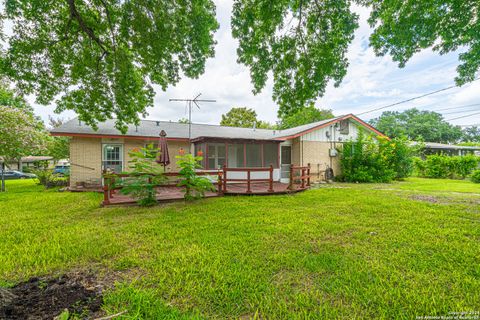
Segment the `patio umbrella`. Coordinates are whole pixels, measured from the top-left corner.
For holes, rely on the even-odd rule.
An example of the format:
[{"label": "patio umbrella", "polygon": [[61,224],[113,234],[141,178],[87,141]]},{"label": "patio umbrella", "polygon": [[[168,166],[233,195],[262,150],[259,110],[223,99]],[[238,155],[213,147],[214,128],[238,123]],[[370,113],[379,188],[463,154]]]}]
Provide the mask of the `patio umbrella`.
[{"label": "patio umbrella", "polygon": [[160,153],[157,157],[156,162],[160,164],[163,164],[165,170],[167,165],[170,164],[170,160],[169,156],[168,147],[166,136],[168,135],[166,133],[163,129],[160,133],[159,143],[158,147],[160,151]]}]

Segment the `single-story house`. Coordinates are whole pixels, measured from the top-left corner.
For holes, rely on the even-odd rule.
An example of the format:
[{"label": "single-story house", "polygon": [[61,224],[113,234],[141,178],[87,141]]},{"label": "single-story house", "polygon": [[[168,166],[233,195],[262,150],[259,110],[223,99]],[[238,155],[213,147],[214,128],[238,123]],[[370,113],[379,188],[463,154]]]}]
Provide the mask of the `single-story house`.
[{"label": "single-story house", "polygon": [[[114,119],[98,124],[98,131],[94,130],[77,119],[71,120],[52,130],[51,134],[55,136],[71,136],[70,151],[71,173],[70,178],[72,187],[84,184],[93,185],[102,185],[102,171],[108,168],[117,172],[128,171],[130,158],[129,153],[132,149],[158,142],[160,130],[166,131],[171,161],[166,171],[177,171],[174,158],[182,149],[186,151],[203,152],[204,158],[202,165],[204,170],[215,170],[225,165],[232,168],[273,166],[273,176],[275,181],[288,182],[290,165],[304,166],[311,164],[311,175],[316,179],[323,179],[323,173],[327,167],[332,168],[335,174],[339,173],[338,147],[345,141],[356,138],[360,128],[379,136],[383,134],[354,115],[349,114],[284,130],[275,130],[252,128],[241,128],[202,124],[191,124],[191,139],[189,139],[189,124],[160,121],[142,120],[138,126],[130,125],[126,134],[120,133],[114,126]],[[253,177],[263,179],[264,172],[253,172],[263,176]],[[245,172],[234,172],[240,176]]]},{"label": "single-story house", "polygon": [[449,144],[436,143],[432,142],[424,142],[424,155],[437,154],[442,154],[454,156],[459,155],[461,156],[471,154],[480,155],[480,146],[465,146]]}]

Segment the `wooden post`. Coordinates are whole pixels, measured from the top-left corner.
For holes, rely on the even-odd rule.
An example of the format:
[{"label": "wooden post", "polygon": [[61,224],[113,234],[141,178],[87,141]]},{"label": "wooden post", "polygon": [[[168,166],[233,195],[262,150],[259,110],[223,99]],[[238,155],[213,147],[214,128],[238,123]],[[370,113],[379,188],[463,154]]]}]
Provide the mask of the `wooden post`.
[{"label": "wooden post", "polygon": [[251,193],[251,188],[250,183],[251,183],[250,179],[251,173],[249,169],[247,169],[247,189],[246,193]]},{"label": "wooden post", "polygon": [[110,191],[110,197],[112,197],[114,193],[114,187],[113,189],[115,182],[115,178],[113,177],[109,179],[108,178],[108,183]]},{"label": "wooden post", "polygon": [[307,177],[308,175],[307,182],[307,187],[310,187],[310,177],[311,165],[312,164],[308,163],[307,172]]},{"label": "wooden post", "polygon": [[227,191],[227,169],[225,164],[223,167],[223,193],[226,193]]},{"label": "wooden post", "polygon": [[288,189],[290,190],[294,190],[293,183],[293,169],[294,165],[292,164],[290,165],[289,180],[289,184]]},{"label": "wooden post", "polygon": [[301,188],[304,189],[305,187],[305,169],[306,168],[302,167],[301,172]]},{"label": "wooden post", "polygon": [[106,184],[103,186],[104,196],[103,204],[106,205],[110,204],[109,197],[110,199],[110,196],[109,189],[107,184]]},{"label": "wooden post", "polygon": [[269,188],[268,192],[274,192],[273,185],[273,166],[274,165],[270,164],[269,173]]},{"label": "wooden post", "polygon": [[218,193],[219,195],[223,194],[222,187],[222,174],[223,174],[220,170],[218,173],[218,183],[217,181],[218,187]]}]

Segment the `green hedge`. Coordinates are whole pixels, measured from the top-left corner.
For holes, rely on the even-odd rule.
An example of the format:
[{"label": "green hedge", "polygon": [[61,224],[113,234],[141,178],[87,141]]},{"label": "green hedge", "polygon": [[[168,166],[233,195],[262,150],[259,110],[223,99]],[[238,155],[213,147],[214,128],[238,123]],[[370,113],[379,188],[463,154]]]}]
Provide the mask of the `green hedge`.
[{"label": "green hedge", "polygon": [[430,155],[423,160],[419,158],[415,158],[414,162],[415,164],[415,170],[418,176],[430,178],[438,178],[463,179],[470,175],[479,166],[480,158],[474,155],[460,156]]},{"label": "green hedge", "polygon": [[342,170],[342,175],[338,177],[338,180],[348,182],[389,182],[407,177],[411,173],[413,166],[412,155],[414,151],[405,139],[398,138],[390,140],[383,137],[365,136],[361,131],[356,141],[349,141],[345,142],[341,154],[340,162]]}]

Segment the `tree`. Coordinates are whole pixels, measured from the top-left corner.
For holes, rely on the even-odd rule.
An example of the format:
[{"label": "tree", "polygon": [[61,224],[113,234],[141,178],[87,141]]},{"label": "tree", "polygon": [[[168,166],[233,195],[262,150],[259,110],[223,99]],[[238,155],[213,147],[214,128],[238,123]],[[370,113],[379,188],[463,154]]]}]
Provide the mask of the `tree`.
[{"label": "tree", "polygon": [[44,148],[46,133],[43,131],[38,129],[38,121],[32,113],[9,106],[4,106],[0,105],[0,113],[2,121],[0,121],[0,155],[2,155],[2,179],[1,191],[5,191],[4,177],[5,163],[14,160],[18,160],[23,156],[34,153],[36,151]]},{"label": "tree", "polygon": [[[63,1],[41,0],[6,0],[3,18],[12,21],[14,34],[5,37],[8,45],[0,63],[3,74],[9,76],[25,94],[35,94],[39,103],[50,103],[58,96],[57,111],[69,109],[76,111],[82,120],[91,125],[116,115],[116,128],[126,131],[126,123],[138,123],[140,118],[153,103],[153,90],[151,84],[159,84],[163,90],[180,80],[180,74],[194,79],[204,72],[206,59],[214,54],[214,32],[218,28],[213,0],[176,1],[160,0],[121,1],[117,0],[67,0]],[[239,41],[238,62],[249,67],[255,94],[265,87],[270,71],[273,76],[273,98],[279,105],[279,118],[293,114],[323,95],[330,80],[338,86],[346,74],[348,65],[347,51],[358,25],[358,15],[352,11],[353,4],[359,4],[371,9],[369,23],[375,29],[369,40],[377,55],[390,54],[402,68],[415,53],[430,47],[442,54],[465,48],[459,56],[461,63],[456,81],[459,85],[473,80],[480,67],[480,33],[478,29],[478,1],[322,0],[235,0],[231,20],[233,36]]]},{"label": "tree", "polygon": [[249,128],[253,128],[253,127],[266,129],[272,128],[273,126],[267,122],[262,121],[257,119],[257,114],[255,110],[249,108],[243,107],[233,107],[230,111],[223,115],[221,120],[220,125],[225,126],[238,127]]},{"label": "tree", "polygon": [[402,112],[392,111],[383,112],[380,117],[370,120],[370,124],[391,138],[404,136],[412,140],[422,140],[428,142],[450,143],[459,141],[462,137],[462,132],[460,126],[454,126],[444,120],[441,114],[431,111],[421,111],[415,108],[411,108]]},{"label": "tree", "polygon": [[12,22],[14,34],[7,39],[8,45],[1,65],[3,74],[8,76],[24,94],[35,94],[38,102],[44,104],[51,103],[58,95],[56,111],[74,110],[84,122],[95,127],[95,123],[116,116],[116,128],[125,132],[127,123],[139,123],[139,114],[146,115],[146,108],[153,106],[154,91],[151,84],[158,84],[163,90],[179,81],[181,74],[194,79],[204,72],[206,58],[213,56],[215,41],[212,34],[219,27],[215,17],[215,6],[212,0],[182,1],[169,1],[67,0],[63,1],[41,0],[24,1],[20,0],[6,0],[4,16]]},{"label": "tree", "polygon": [[470,126],[472,127],[467,127],[463,129],[463,136],[462,140],[466,141],[467,142],[479,142],[480,144],[480,127],[476,126]]},{"label": "tree", "polygon": [[[66,159],[70,158],[70,137],[54,136],[50,136],[48,140],[47,148],[47,152],[49,156],[53,157],[54,160]],[[49,115],[49,126],[53,128],[59,128],[62,124],[66,122],[63,118],[59,118],[55,119]]]},{"label": "tree", "polygon": [[178,123],[184,124],[188,124],[189,122],[190,121],[186,118],[180,118],[178,121]]},{"label": "tree", "polygon": [[320,121],[332,118],[334,117],[332,110],[328,109],[318,109],[311,105],[312,106],[302,108],[295,113],[285,117],[281,121],[281,126],[280,124],[281,129],[285,129]]}]

